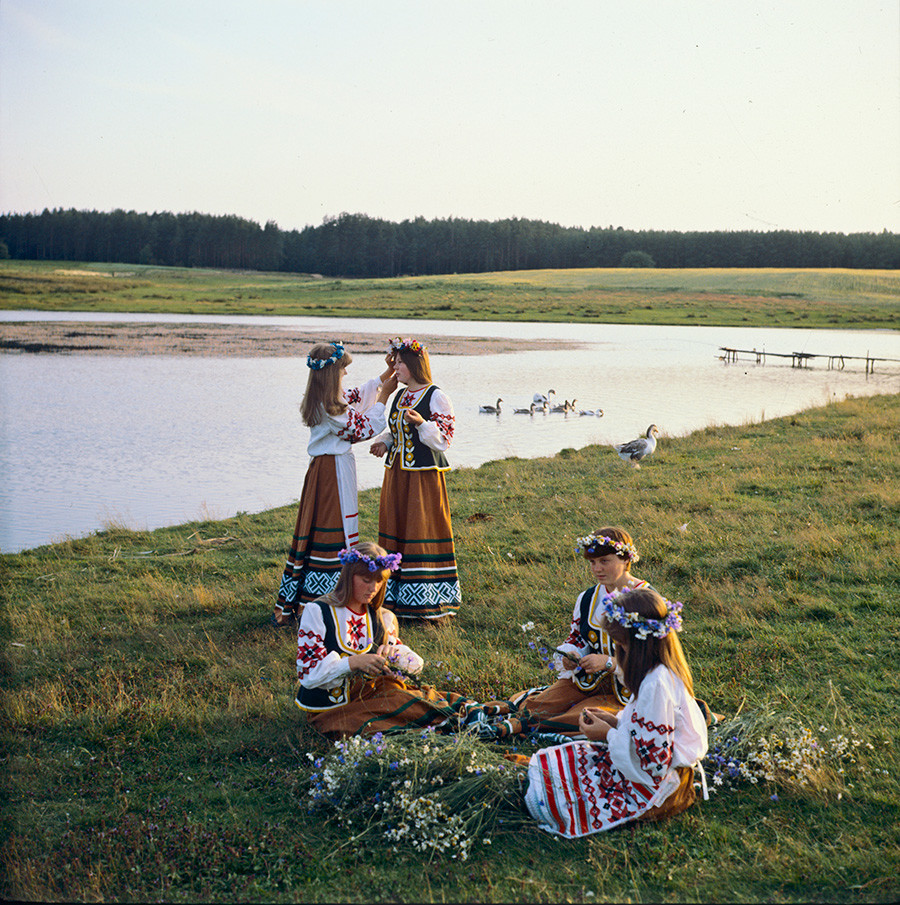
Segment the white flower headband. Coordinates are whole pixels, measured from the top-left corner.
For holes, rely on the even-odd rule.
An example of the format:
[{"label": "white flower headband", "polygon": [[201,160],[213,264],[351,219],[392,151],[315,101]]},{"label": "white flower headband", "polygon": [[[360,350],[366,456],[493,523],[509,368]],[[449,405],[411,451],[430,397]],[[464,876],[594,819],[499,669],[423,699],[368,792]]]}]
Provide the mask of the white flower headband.
[{"label": "white flower headband", "polygon": [[389,341],[389,345],[392,352],[410,351],[420,356],[427,348],[417,340],[413,339],[405,339],[398,337]]},{"label": "white flower headband", "polygon": [[336,349],[329,358],[323,359],[318,359],[314,358],[309,354],[307,358],[307,366],[313,370],[320,370],[325,367],[336,362],[342,358],[344,354],[344,346],[342,341],[332,341],[330,344]]},{"label": "white flower headband", "polygon": [[634,629],[637,639],[644,640],[650,635],[659,638],[663,638],[671,632],[681,632],[683,624],[681,614],[683,604],[679,601],[673,602],[663,598],[667,613],[666,619],[661,620],[644,617],[635,612],[627,612],[624,607],[615,602],[634,589],[625,589],[615,591],[605,596],[602,601],[603,612],[608,621],[617,623],[628,629]]},{"label": "white flower headband", "polygon": [[631,563],[637,563],[640,558],[634,545],[602,535],[592,534],[584,537],[576,538],[575,547],[576,552],[580,552],[584,555],[590,555],[597,556],[602,555],[611,547],[616,556]]}]

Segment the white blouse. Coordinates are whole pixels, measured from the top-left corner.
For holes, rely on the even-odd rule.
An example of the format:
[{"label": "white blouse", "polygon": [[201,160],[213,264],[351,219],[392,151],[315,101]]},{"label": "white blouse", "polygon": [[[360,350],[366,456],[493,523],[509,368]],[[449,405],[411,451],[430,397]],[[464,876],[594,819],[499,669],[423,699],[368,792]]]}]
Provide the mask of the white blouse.
[{"label": "white blouse", "polygon": [[311,457],[323,455],[342,455],[350,452],[353,444],[373,437],[386,428],[386,414],[384,404],[375,400],[381,382],[377,378],[368,381],[360,387],[344,391],[344,399],[348,404],[348,408],[343,415],[331,415],[323,411],[323,420],[310,428],[310,437],[308,445],[308,452]]},{"label": "white blouse", "polygon": [[[445,453],[452,441],[455,424],[455,416],[452,404],[449,398],[440,388],[436,388],[430,399],[431,417],[416,427],[421,443],[436,451]],[[407,389],[401,390],[400,409],[415,407],[430,384],[412,393]],[[385,444],[389,450],[393,444],[393,437],[388,429],[376,439]]]}]

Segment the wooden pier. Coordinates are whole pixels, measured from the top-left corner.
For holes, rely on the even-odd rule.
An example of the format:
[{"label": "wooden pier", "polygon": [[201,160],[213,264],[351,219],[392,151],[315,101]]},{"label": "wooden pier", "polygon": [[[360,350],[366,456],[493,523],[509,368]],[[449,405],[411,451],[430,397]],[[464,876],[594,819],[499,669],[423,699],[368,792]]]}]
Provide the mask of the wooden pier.
[{"label": "wooden pier", "polygon": [[844,369],[846,362],[856,360],[865,361],[865,374],[874,374],[875,362],[884,363],[895,363],[900,364],[900,359],[869,356],[836,355],[827,355],[802,352],[776,353],[755,349],[750,350],[725,347],[719,347],[719,351],[725,353],[720,357],[727,363],[737,362],[739,355],[752,356],[756,364],[765,364],[766,357],[785,358],[791,358],[791,367],[801,368],[808,367],[811,360],[817,358],[828,358],[828,369]]}]

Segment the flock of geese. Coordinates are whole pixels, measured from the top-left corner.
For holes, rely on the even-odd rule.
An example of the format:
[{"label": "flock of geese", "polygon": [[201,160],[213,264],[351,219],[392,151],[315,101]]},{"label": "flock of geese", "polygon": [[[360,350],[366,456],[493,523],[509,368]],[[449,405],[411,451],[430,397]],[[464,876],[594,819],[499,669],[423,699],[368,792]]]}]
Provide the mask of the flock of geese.
[{"label": "flock of geese", "polygon": [[[561,413],[568,414],[577,412],[579,416],[590,416],[603,417],[603,411],[600,407],[594,410],[577,409],[577,399],[565,400],[563,404],[551,405],[550,396],[555,395],[556,390],[550,389],[547,394],[535,393],[531,404],[526,408],[513,408],[514,414],[524,414],[533,415],[537,413]],[[494,405],[487,404],[479,406],[479,413],[500,415],[503,398],[498,398]]]},{"label": "flock of geese", "polygon": [[[594,410],[584,409],[578,410],[576,406],[577,399],[565,400],[563,404],[552,405],[550,397],[556,395],[556,390],[550,389],[546,394],[538,392],[534,394],[532,402],[527,408],[514,408],[513,412],[517,414],[558,413],[569,414],[577,411],[579,416],[589,416],[602,417],[604,413],[600,407]],[[643,436],[624,443],[613,446],[619,457],[636,469],[641,469],[640,461],[653,454],[656,448],[659,429],[655,424],[651,424]],[[479,406],[479,413],[500,415],[503,398],[499,396],[494,405],[487,404]]]}]

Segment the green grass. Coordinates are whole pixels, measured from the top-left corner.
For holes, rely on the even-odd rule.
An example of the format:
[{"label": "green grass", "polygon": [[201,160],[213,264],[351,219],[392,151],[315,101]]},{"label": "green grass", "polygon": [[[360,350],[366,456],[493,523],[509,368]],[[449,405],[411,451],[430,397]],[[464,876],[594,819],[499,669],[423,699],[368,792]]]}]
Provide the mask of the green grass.
[{"label": "green grass", "polygon": [[865,329],[900,329],[900,274],[896,271],[739,269],[586,269],[529,271],[370,280],[316,279],[302,275],[102,264],[2,261],[0,265],[0,304],[1,308],[68,311],[420,318],[574,322]]},{"label": "green grass", "polygon": [[[530,827],[499,832],[466,863],[439,859],[427,870],[415,853],[396,854],[374,843],[349,845],[347,833],[305,809],[306,753],[329,750],[293,707],[294,636],[266,626],[295,516],[294,507],[141,533],[117,529],[0,559],[2,598],[4,787],[0,895],[14,899],[115,901],[630,901],[869,902],[895,900],[900,892],[900,762],[896,721],[900,640],[900,395],[851,400],[766,423],[714,428],[664,442],[639,472],[629,469],[606,447],[564,451],[554,458],[498,461],[448,474],[465,605],[452,626],[430,631],[410,626],[405,639],[428,659],[432,683],[483,697],[511,692],[539,680],[539,664],[518,626],[529,619],[549,641],[563,638],[576,594],[590,583],[585,566],[572,551],[573,538],[604,524],[621,524],[633,532],[643,557],[636,572],[685,605],[684,643],[700,695],[722,714],[773,706],[817,726],[852,727],[871,748],[834,787],[794,791],[756,786],[717,795],[672,820],[562,843]],[[360,494],[361,535],[375,534],[378,490]]]}]

